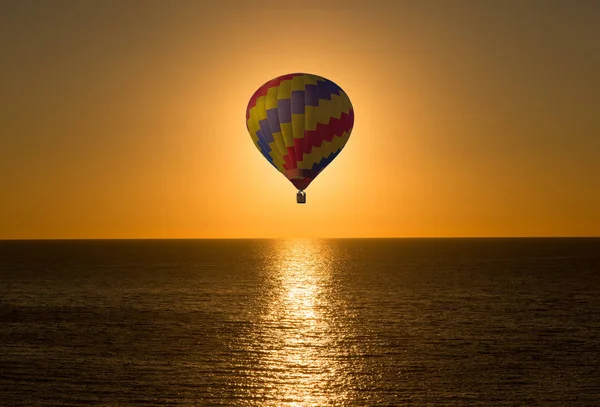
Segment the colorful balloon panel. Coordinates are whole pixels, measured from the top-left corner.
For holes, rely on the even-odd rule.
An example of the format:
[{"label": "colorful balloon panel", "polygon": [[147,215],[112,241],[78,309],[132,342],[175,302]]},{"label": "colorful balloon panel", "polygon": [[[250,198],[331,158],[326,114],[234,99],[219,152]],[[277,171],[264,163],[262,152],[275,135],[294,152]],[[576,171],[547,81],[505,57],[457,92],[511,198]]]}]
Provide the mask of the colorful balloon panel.
[{"label": "colorful balloon panel", "polygon": [[251,137],[260,153],[299,190],[304,190],[339,154],[349,139],[354,124],[354,112],[349,98],[343,90],[332,81],[316,75],[301,73],[294,73],[276,78],[266,83],[255,92],[248,103],[246,114],[246,124]]}]

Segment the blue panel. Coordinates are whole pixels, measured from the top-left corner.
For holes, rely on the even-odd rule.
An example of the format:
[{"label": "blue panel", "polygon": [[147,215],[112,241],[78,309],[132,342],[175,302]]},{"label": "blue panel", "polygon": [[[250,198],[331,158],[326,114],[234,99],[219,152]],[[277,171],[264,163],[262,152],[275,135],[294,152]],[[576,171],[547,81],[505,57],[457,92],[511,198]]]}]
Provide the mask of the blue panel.
[{"label": "blue panel", "polygon": [[261,129],[262,137],[266,143],[272,143],[274,140],[274,138],[271,131],[270,126],[267,119],[263,119],[265,120],[260,120],[259,123]]},{"label": "blue panel", "polygon": [[330,100],[332,94],[340,95],[340,89],[336,84],[332,82],[327,80],[317,81],[319,94],[319,99]]},{"label": "blue panel", "polygon": [[340,152],[341,148],[336,151],[330,154],[329,156],[322,159],[317,163],[313,164],[311,171],[312,171],[318,174],[334,160]]},{"label": "blue panel", "polygon": [[304,114],[305,112],[305,92],[296,90],[297,91],[292,91],[291,96],[291,113],[294,114]]},{"label": "blue panel", "polygon": [[278,100],[278,111],[279,123],[291,123],[292,119],[291,106],[291,99],[282,99]]},{"label": "blue panel", "polygon": [[309,84],[305,85],[305,105],[308,106],[317,106],[319,105],[318,100],[319,102],[319,90],[317,85],[316,85]]},{"label": "blue panel", "polygon": [[281,131],[280,123],[279,120],[278,111],[277,107],[272,109],[268,109],[267,112],[267,118],[270,129],[272,133],[276,133]]}]

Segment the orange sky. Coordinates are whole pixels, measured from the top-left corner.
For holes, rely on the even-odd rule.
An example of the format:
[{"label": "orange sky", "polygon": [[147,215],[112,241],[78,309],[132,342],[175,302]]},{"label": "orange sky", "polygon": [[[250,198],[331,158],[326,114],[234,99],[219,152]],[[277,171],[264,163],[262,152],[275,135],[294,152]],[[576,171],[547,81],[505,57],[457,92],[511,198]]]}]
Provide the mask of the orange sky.
[{"label": "orange sky", "polygon": [[[48,2],[11,0],[0,7],[0,238],[96,238],[538,236],[600,235],[600,24],[600,3],[592,1],[268,1],[62,1]],[[310,72],[334,80],[350,95],[355,111],[355,128],[345,149],[307,190],[308,205],[296,205],[294,187],[264,159],[255,148],[245,128],[245,108],[252,93],[268,79],[291,72]]]}]

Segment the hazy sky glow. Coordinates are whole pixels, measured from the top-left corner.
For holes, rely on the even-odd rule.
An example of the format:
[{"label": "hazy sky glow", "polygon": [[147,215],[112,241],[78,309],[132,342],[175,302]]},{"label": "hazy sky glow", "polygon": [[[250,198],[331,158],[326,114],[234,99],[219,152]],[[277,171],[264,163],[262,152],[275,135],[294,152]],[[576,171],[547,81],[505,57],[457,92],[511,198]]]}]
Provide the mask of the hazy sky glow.
[{"label": "hazy sky glow", "polygon": [[[500,236],[600,235],[600,4],[593,0],[567,1],[288,1],[12,1],[0,2],[0,238],[70,238]],[[269,79],[290,72],[310,72],[333,80],[349,94],[355,110],[355,128],[346,148],[307,190],[308,205],[296,205],[294,187],[258,153],[245,129],[245,109],[252,92]]]}]

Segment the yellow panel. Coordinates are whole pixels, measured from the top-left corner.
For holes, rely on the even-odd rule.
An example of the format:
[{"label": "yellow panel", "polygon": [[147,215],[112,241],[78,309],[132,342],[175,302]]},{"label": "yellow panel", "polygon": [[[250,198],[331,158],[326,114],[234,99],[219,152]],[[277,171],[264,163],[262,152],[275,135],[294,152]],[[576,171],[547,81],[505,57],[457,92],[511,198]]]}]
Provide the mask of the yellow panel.
[{"label": "yellow panel", "polygon": [[278,150],[277,146],[275,142],[271,142],[273,143],[269,143],[269,145],[272,151],[269,152],[269,154],[273,160],[273,162],[277,168],[280,172],[284,172],[285,170],[283,166],[284,162],[285,162]]},{"label": "yellow panel", "polygon": [[349,138],[345,135],[348,133],[344,132],[341,136],[334,136],[334,137],[331,142],[324,142],[325,146],[324,147],[323,156],[326,157],[328,156],[340,148],[344,146],[348,139]]},{"label": "yellow panel", "polygon": [[283,166],[278,160],[276,157],[277,157],[277,154],[274,154],[272,150],[269,154],[273,159],[273,163],[280,172],[285,172],[285,170]]},{"label": "yellow panel", "polygon": [[294,145],[293,136],[292,123],[281,123],[281,127],[284,141],[285,141],[285,146],[288,147],[293,147]]},{"label": "yellow panel", "polygon": [[283,136],[281,132],[272,133],[275,140],[277,146],[281,155],[283,156],[287,155],[287,151],[285,142]]},{"label": "yellow panel", "polygon": [[317,81],[319,78],[314,75],[308,74],[306,75],[304,75],[304,84],[307,85],[317,85]]},{"label": "yellow panel", "polygon": [[303,114],[292,114],[292,118],[293,138],[296,139],[303,138],[304,136],[305,115]]},{"label": "yellow panel", "polygon": [[257,115],[256,109],[254,106],[250,111],[250,117],[247,121],[247,124],[248,130],[253,140],[256,141],[258,140],[256,133],[258,131],[259,127],[257,120],[256,121]]},{"label": "yellow panel", "polygon": [[331,96],[331,117],[333,117],[337,119],[341,118],[342,106],[341,96],[333,94]]},{"label": "yellow panel", "polygon": [[257,117],[258,121],[265,120],[267,117],[265,106],[266,98],[266,96],[259,96],[261,97],[257,98],[256,106],[255,106],[257,110],[256,109]]},{"label": "yellow panel", "polygon": [[255,132],[254,130],[254,126],[252,116],[247,120],[247,128],[248,132],[252,138],[253,137],[254,137]]},{"label": "yellow panel", "polygon": [[[293,132],[292,123],[280,123],[281,130],[284,141],[286,147],[294,147]],[[285,80],[280,83],[278,90],[278,94],[277,96],[278,100],[287,99],[291,99],[291,80]]]},{"label": "yellow panel", "polygon": [[350,99],[348,97],[345,93],[341,93],[341,109],[343,113],[349,113],[350,110],[352,106],[351,105]]},{"label": "yellow panel", "polygon": [[277,97],[279,100],[284,99],[289,99],[291,98],[292,82],[291,80],[285,80],[280,83],[280,84],[278,88],[278,92]]},{"label": "yellow panel", "polygon": [[277,100],[278,92],[278,87],[272,87],[268,89],[266,97],[266,108],[267,110],[275,108],[277,108],[278,104]]},{"label": "yellow panel", "polygon": [[305,130],[316,130],[317,124],[317,119],[318,107],[314,106],[306,106],[305,109]]},{"label": "yellow panel", "polygon": [[319,105],[317,111],[317,122],[323,124],[328,124],[330,120],[331,114],[331,101],[329,100],[323,99],[319,99]]},{"label": "yellow panel", "polygon": [[275,141],[270,143],[268,143],[268,144],[271,149],[270,155],[272,156],[275,162],[283,163],[284,162]]},{"label": "yellow panel", "polygon": [[305,154],[302,162],[297,163],[297,165],[299,169],[303,169],[310,170],[312,167],[312,163],[309,163],[307,159],[306,160],[307,155]]},{"label": "yellow panel", "polygon": [[292,82],[291,86],[291,90],[293,91],[300,90],[304,90],[304,75],[300,76],[294,76],[291,81]]},{"label": "yellow panel", "polygon": [[323,157],[323,152],[322,154],[323,147],[321,146],[319,147],[313,147],[313,148],[310,154],[305,154],[303,158],[302,166],[306,168],[307,169],[311,169],[314,164],[319,162]]},{"label": "yellow panel", "polygon": [[248,120],[249,123],[253,126],[257,125],[258,109],[255,105],[250,111],[250,116]]}]

